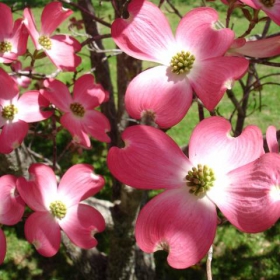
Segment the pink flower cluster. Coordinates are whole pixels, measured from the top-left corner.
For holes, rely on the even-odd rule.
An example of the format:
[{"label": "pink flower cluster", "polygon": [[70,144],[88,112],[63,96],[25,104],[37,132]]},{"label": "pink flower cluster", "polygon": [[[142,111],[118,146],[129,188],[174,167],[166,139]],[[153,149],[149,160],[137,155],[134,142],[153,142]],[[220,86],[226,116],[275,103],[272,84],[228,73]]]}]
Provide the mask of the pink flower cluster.
[{"label": "pink flower cluster", "polygon": [[[22,220],[25,207],[25,203],[34,211],[26,220],[24,229],[26,238],[30,243],[34,245],[37,251],[44,256],[50,257],[56,254],[59,249],[61,240],[61,230],[63,230],[70,240],[77,246],[86,249],[97,246],[97,241],[94,237],[95,233],[105,230],[105,221],[101,214],[94,208],[82,202],[82,201],[95,194],[104,186],[104,178],[94,173],[93,167],[87,164],[77,164],[68,169],[60,181],[58,187],[56,176],[51,168],[43,164],[37,164],[32,164],[29,169],[30,179],[28,180],[23,177],[16,178],[15,176],[7,175],[0,177],[0,197],[1,201],[0,214],[0,223],[4,225],[13,225]],[[3,232],[0,228],[0,264],[4,259],[6,251],[6,240]]]},{"label": "pink flower cluster", "polygon": [[6,5],[0,2],[0,62],[5,63],[10,63],[17,59],[18,56],[25,54],[27,45],[28,36],[30,35],[38,53],[33,55],[38,56],[40,51],[44,52],[58,69],[70,71],[75,71],[76,67],[81,63],[81,58],[75,54],[81,49],[80,43],[75,39],[67,35],[51,35],[60,24],[72,14],[72,10],[63,9],[61,2],[52,2],[45,6],[41,18],[41,31],[39,32],[36,26],[33,15],[30,9],[26,8],[23,13],[24,17],[23,19],[17,19],[14,24],[11,9]]},{"label": "pink flower cluster", "polygon": [[[73,137],[74,142],[85,148],[91,148],[89,135],[101,141],[111,142],[106,132],[110,131],[110,124],[107,118],[100,112],[94,109],[108,100],[109,95],[100,84],[96,84],[92,74],[85,74],[74,80],[73,97],[69,92],[68,87],[60,81],[53,78],[44,79],[41,90],[28,90],[24,93],[20,93],[19,85],[28,89],[31,81],[28,75],[32,73],[34,69],[25,69],[25,75],[18,76],[17,72],[22,72],[22,65],[18,58],[26,53],[27,41],[29,34],[36,49],[32,56],[34,60],[47,56],[57,69],[65,71],[75,71],[82,59],[76,54],[81,48],[80,42],[68,35],[52,35],[55,29],[73,13],[69,10],[63,9],[60,2],[52,2],[43,9],[41,20],[41,33],[37,29],[31,10],[27,8],[24,11],[24,18],[16,20],[13,25],[11,8],[0,2],[0,62],[10,66],[14,72],[10,76],[4,69],[0,68],[0,153],[8,154],[20,146],[29,131],[29,123],[43,121],[56,114],[63,114],[60,121],[62,126],[69,130]],[[92,166],[85,164],[77,164],[68,169],[57,186],[57,179],[53,169],[38,162],[29,167],[30,179],[8,175],[0,176],[0,225],[11,226],[21,221],[25,221],[25,235],[27,240],[34,245],[39,253],[49,257],[54,255],[59,250],[62,230],[75,245],[85,249],[94,248],[97,244],[94,234],[105,229],[105,221],[101,214],[96,210],[82,201],[95,194],[105,185],[103,177],[95,174]],[[4,232],[0,228],[0,264],[4,260],[7,246]],[[33,212],[28,218],[24,217],[25,203]]]},{"label": "pink flower cluster", "polygon": [[[196,264],[206,255],[214,239],[218,222],[217,208],[222,212],[225,218],[239,230],[249,233],[261,232],[272,226],[280,218],[280,157],[278,153],[265,153],[263,147],[263,138],[260,129],[255,126],[248,126],[238,138],[230,136],[231,124],[222,117],[210,117],[200,122],[191,135],[187,157],[172,139],[159,129],[143,125],[138,125],[127,128],[122,135],[125,146],[121,148],[114,147],[109,150],[107,163],[112,174],[123,183],[138,189],[165,190],[149,201],[141,210],[136,222],[135,233],[137,243],[142,250],[148,253],[163,250],[168,252],[167,260],[171,267],[181,269]],[[215,23],[218,19],[216,11],[210,8],[197,8],[188,13],[181,19],[174,38],[169,25],[163,13],[153,4],[144,0],[132,0],[128,7],[130,15],[127,19],[116,19],[112,26],[112,37],[121,50],[136,58],[162,64],[147,70],[135,77],[128,86],[125,98],[125,104],[128,112],[133,118],[140,119],[147,114],[153,117],[156,124],[162,128],[173,126],[183,118],[191,104],[194,92],[207,110],[214,110],[227,88],[230,88],[233,81],[240,78],[247,70],[248,62],[243,56],[268,57],[280,54],[279,36],[252,42],[241,39],[235,39],[232,31],[226,28],[220,29],[215,28]],[[273,152],[279,151],[274,128],[269,128],[267,133],[268,145]],[[275,8],[275,14],[280,15]]]},{"label": "pink flower cluster", "polygon": [[[1,83],[0,102],[0,153],[9,154],[20,145],[27,134],[29,128],[28,123],[41,121],[47,119],[52,115],[53,111],[49,106],[50,102],[59,109],[66,113],[61,119],[62,125],[70,131],[74,138],[74,142],[78,143],[85,148],[91,147],[89,136],[90,135],[101,141],[110,142],[110,139],[106,133],[110,130],[110,124],[107,118],[101,113],[93,109],[108,100],[108,93],[99,85],[94,83],[94,79],[92,75],[88,74],[81,77],[77,80],[74,86],[74,94],[73,101],[65,84],[55,79],[46,79],[44,82],[45,90],[39,91],[32,90],[26,92],[20,96],[17,84],[26,87],[30,84],[30,79],[22,75],[20,79],[15,76],[10,77],[5,71],[0,68],[0,79]],[[0,62],[11,63],[11,67],[16,71],[21,70],[21,63],[16,60],[19,56],[25,54],[28,36],[29,33],[36,49],[34,56],[35,59],[41,56],[40,52],[44,52],[58,69],[68,71],[75,71],[77,67],[81,62],[81,58],[76,54],[81,48],[80,43],[75,39],[67,35],[51,35],[58,26],[73,13],[71,10],[63,9],[61,3],[57,2],[52,2],[44,7],[41,17],[41,33],[37,29],[31,10],[27,8],[24,11],[24,18],[16,21],[13,28],[13,23],[12,14],[10,8],[4,4],[0,3]]]},{"label": "pink flower cluster", "polygon": [[[215,238],[218,221],[217,208],[221,211],[225,218],[239,230],[249,233],[261,232],[271,227],[280,217],[280,158],[275,126],[268,127],[266,137],[270,153],[264,151],[262,134],[258,126],[247,126],[240,136],[235,138],[230,135],[231,125],[225,118],[214,116],[205,119],[198,124],[191,135],[187,157],[173,140],[160,129],[144,125],[134,125],[124,131],[122,137],[125,144],[123,148],[113,147],[108,151],[107,166],[115,178],[133,188],[163,190],[142,208],[136,221],[135,234],[138,245],[144,251],[149,253],[165,249],[168,253],[167,261],[172,267],[182,269],[195,264],[205,256]],[[115,20],[112,25],[111,34],[118,47],[127,54],[138,59],[160,64],[144,71],[135,77],[128,86],[125,96],[125,106],[129,115],[138,120],[149,115],[160,128],[169,128],[181,121],[195,99],[209,111],[214,110],[227,90],[247,72],[250,57],[270,57],[280,54],[280,36],[254,41],[243,38],[236,39],[232,29],[217,27],[218,14],[214,9],[206,7],[193,9],[182,18],[174,36],[166,18],[158,7],[146,0],[132,0],[128,6],[129,18]],[[36,162],[29,167],[29,179],[6,174],[0,178],[0,224],[11,226],[25,219],[25,238],[44,256],[50,257],[56,254],[61,246],[61,229],[75,245],[85,249],[94,247],[98,244],[93,234],[105,230],[105,222],[102,214],[82,201],[98,192],[104,185],[103,177],[95,174],[92,166],[87,164],[77,164],[68,169],[59,182],[52,168]],[[110,122],[105,115],[96,108],[109,99],[109,93],[100,85],[96,83],[92,74],[84,74],[75,79],[72,91],[60,80],[50,77],[43,79],[40,90],[28,90],[20,95],[18,85],[29,87],[30,80],[18,79],[0,68],[0,153],[9,154],[21,144],[28,133],[30,123],[43,121],[53,116],[73,136],[73,142],[87,149],[91,148],[90,136],[100,141],[109,143]],[[23,19],[13,20],[10,8],[0,2],[0,62],[10,65],[15,72],[21,72],[22,65],[17,59],[25,53],[29,35],[36,50],[32,56],[34,60],[47,56],[56,68],[62,71],[75,71],[82,60],[76,53],[82,48],[77,40],[67,35],[52,35],[57,27],[73,13],[69,9],[63,9],[60,2],[50,2],[43,10],[41,17],[41,30],[37,27],[31,10],[26,8],[23,13]],[[256,9],[262,9],[274,21],[279,24],[280,1],[273,1],[273,10],[266,6],[267,1],[243,0],[246,4]],[[0,228],[0,264],[4,259],[7,245],[3,232]],[[25,204],[34,212],[23,218]],[[28,74],[32,73],[33,69],[27,69]]]}]

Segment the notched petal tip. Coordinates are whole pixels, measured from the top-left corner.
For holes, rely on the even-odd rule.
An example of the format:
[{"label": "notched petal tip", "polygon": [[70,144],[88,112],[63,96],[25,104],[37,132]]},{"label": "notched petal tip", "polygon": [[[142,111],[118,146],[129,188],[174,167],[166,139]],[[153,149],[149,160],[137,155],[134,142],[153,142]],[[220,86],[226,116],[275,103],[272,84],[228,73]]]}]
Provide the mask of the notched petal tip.
[{"label": "notched petal tip", "polygon": [[232,90],[235,81],[234,80],[230,78],[231,79],[226,80],[224,84],[224,86],[225,88],[230,90],[231,88]]},{"label": "notched petal tip", "polygon": [[101,180],[103,178],[101,176],[96,174],[93,172],[91,173],[90,174],[91,179],[94,179],[92,180],[97,182]]},{"label": "notched petal tip", "polygon": [[168,242],[164,240],[165,241],[159,241],[161,242],[157,243],[154,251],[162,250],[167,252],[168,254],[170,250],[169,242],[168,244]]}]

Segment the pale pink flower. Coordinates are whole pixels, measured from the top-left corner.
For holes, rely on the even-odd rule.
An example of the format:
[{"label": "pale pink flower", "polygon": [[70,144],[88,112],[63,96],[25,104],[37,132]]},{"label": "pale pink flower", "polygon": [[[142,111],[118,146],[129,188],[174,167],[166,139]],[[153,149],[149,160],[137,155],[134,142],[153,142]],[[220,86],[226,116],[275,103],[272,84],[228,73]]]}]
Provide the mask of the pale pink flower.
[{"label": "pale pink flower", "polygon": [[280,25],[280,0],[240,0],[240,1],[253,8],[257,10],[262,10],[263,12],[267,14],[267,16],[277,24]]},{"label": "pale pink flower", "polygon": [[24,22],[29,32],[36,49],[44,51],[49,58],[55,66],[59,69],[69,71],[75,71],[77,66],[81,63],[81,59],[76,53],[81,49],[81,45],[77,40],[70,36],[66,35],[52,35],[56,28],[74,12],[63,8],[61,2],[52,2],[47,4],[43,10],[41,17],[41,30],[39,33],[36,27],[34,18],[32,13],[29,8],[24,9]]},{"label": "pale pink flower", "polygon": [[262,39],[252,40],[243,38],[239,38],[235,40],[227,52],[226,55],[231,56],[229,55],[240,56],[246,56],[256,58],[267,58],[276,56],[280,55],[280,36],[273,36],[275,37],[271,37]]},{"label": "pale pink flower", "polygon": [[108,159],[108,166],[113,175],[122,182],[130,186],[141,189],[165,189],[162,193],[158,195],[144,206],[137,219],[135,231],[137,243],[143,251],[150,253],[161,249],[169,251],[168,262],[173,268],[185,268],[195,264],[203,258],[208,251],[214,239],[218,222],[216,205],[231,223],[240,230],[247,232],[257,232],[265,230],[275,222],[275,215],[270,216],[271,212],[266,206],[266,200],[261,199],[266,196],[266,191],[251,183],[245,189],[243,179],[235,170],[241,171],[245,165],[255,160],[264,154],[262,134],[259,128],[255,126],[248,126],[239,137],[234,138],[230,136],[231,126],[228,121],[220,117],[211,117],[200,122],[192,133],[189,144],[189,159],[185,155],[173,140],[159,129],[141,125],[127,128],[122,135],[125,145],[122,149],[114,147],[109,150]]},{"label": "pale pink flower", "polygon": [[61,240],[61,228],[69,238],[75,245],[84,249],[88,249],[97,246],[97,241],[94,237],[94,233],[103,231],[105,227],[105,221],[101,214],[94,208],[86,204],[81,203],[81,201],[97,193],[104,186],[104,180],[102,176],[96,175],[93,171],[93,167],[87,164],[77,164],[68,169],[60,181],[59,186],[57,186],[56,176],[51,168],[42,164],[32,164],[29,169],[30,177],[30,181],[22,177],[18,179],[17,184],[18,191],[28,206],[35,212],[30,215],[25,223],[25,234],[27,241],[34,245],[37,251],[44,256],[49,257],[54,255],[58,252]]},{"label": "pale pink flower", "polygon": [[4,153],[6,154],[11,152],[21,144],[28,131],[28,123],[40,121],[48,118],[53,112],[42,111],[40,107],[47,107],[49,103],[39,92],[34,90],[26,92],[20,96],[17,84],[4,70],[0,68],[0,153]]},{"label": "pale pink flower", "polygon": [[[22,218],[24,212],[25,206],[24,202],[17,192],[16,183],[17,178],[12,175],[5,175],[0,178],[0,202],[1,200],[0,207],[0,224],[9,225],[14,225],[19,222]],[[3,232],[0,227],[0,264],[3,262],[6,254],[6,240],[5,236]]]},{"label": "pale pink flower", "polygon": [[18,19],[13,23],[13,16],[10,7],[0,2],[0,63],[10,63],[15,60],[16,60],[18,56],[23,55],[26,51],[27,41],[28,37],[28,33],[25,27],[22,22],[22,19]]},{"label": "pale pink flower", "polygon": [[93,75],[89,74],[85,74],[75,81],[73,92],[73,96],[71,95],[67,86],[58,80],[52,79],[48,79],[43,82],[46,89],[41,91],[42,95],[44,96],[60,110],[64,113],[60,120],[61,124],[70,132],[73,137],[74,142],[79,144],[86,148],[90,148],[91,146],[89,135],[103,142],[110,142],[110,139],[107,133],[110,129],[110,124],[108,118],[100,112],[94,109],[102,103],[108,100],[109,95],[108,92],[103,89],[101,85],[95,84]]},{"label": "pale pink flower", "polygon": [[138,59],[155,62],[161,65],[146,70],[135,77],[128,86],[125,98],[125,104],[129,115],[136,119],[140,119],[145,113],[154,115],[156,123],[161,127],[169,127],[175,125],[184,117],[192,102],[194,91],[208,110],[213,110],[220,100],[227,88],[231,88],[234,80],[241,78],[246,71],[248,66],[246,59],[237,57],[223,57],[234,40],[234,32],[228,28],[216,29],[215,24],[218,20],[218,13],[212,8],[200,8],[194,9],[185,15],[178,25],[175,37],[166,18],[159,8],[150,2],[142,0],[132,0],[128,7],[130,15],[128,19],[117,19],[113,22],[111,31],[113,39],[120,49],[129,55]]}]

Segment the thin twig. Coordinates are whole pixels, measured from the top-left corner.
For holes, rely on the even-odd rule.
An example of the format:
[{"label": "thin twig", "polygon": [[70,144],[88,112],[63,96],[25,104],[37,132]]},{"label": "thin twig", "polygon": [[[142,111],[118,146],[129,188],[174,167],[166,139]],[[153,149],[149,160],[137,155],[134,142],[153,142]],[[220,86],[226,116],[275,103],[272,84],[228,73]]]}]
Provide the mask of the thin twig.
[{"label": "thin twig", "polygon": [[204,113],[203,105],[199,102],[196,104],[198,104],[198,108],[199,120],[201,121],[205,118]]},{"label": "thin twig", "polygon": [[53,116],[51,117],[52,127],[52,133],[53,149],[53,163],[52,167],[54,171],[56,170],[57,156],[57,147],[56,138],[57,132],[56,121],[55,116]]},{"label": "thin twig", "polygon": [[211,265],[213,253],[213,247],[211,244],[210,250],[209,248],[208,254],[206,266],[207,276],[207,280],[212,280],[212,276]]},{"label": "thin twig", "polygon": [[94,21],[98,22],[103,25],[107,27],[111,28],[111,24],[97,17],[79,5],[75,3],[65,0],[59,0],[60,2],[65,3],[78,9],[82,12],[89,15]]},{"label": "thin twig", "polygon": [[166,0],[166,1],[170,7],[171,7],[173,11],[178,17],[182,18],[183,17],[180,13],[178,9],[169,1],[171,0]]},{"label": "thin twig", "polygon": [[106,38],[110,38],[112,37],[111,34],[103,34],[105,35],[101,35],[87,38],[86,40],[81,43],[81,45],[82,47],[95,41],[100,40]]},{"label": "thin twig", "polygon": [[276,67],[280,67],[280,63],[276,62],[264,61],[265,60],[256,59],[252,59],[251,62],[259,64],[271,66]]},{"label": "thin twig", "polygon": [[254,10],[253,15],[253,17],[249,24],[249,26],[247,30],[240,36],[238,37],[240,38],[247,37],[245,36],[249,35],[256,25],[260,20],[259,18],[258,20],[259,10]]},{"label": "thin twig", "polygon": [[265,24],[262,34],[262,38],[266,37],[267,34],[269,30],[271,22],[271,20],[272,19],[268,18]]}]

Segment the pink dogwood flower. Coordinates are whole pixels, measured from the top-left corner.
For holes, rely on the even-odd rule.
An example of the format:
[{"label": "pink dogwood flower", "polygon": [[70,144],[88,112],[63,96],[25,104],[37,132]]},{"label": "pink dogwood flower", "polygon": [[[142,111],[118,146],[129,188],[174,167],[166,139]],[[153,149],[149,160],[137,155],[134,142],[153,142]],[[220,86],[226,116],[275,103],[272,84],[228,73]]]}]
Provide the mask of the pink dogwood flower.
[{"label": "pink dogwood flower", "polygon": [[[25,207],[25,203],[24,202],[17,192],[16,183],[17,178],[12,175],[3,175],[0,179],[0,224],[9,225],[14,225],[20,221],[23,215]],[[0,264],[3,262],[6,254],[6,240],[5,236],[3,232],[0,227]]]},{"label": "pink dogwood flower", "polygon": [[41,18],[41,30],[39,33],[37,30],[32,12],[29,8],[24,9],[24,22],[29,32],[33,42],[38,51],[43,50],[55,66],[59,69],[69,71],[75,71],[77,66],[81,63],[81,59],[76,53],[81,49],[81,45],[77,40],[70,36],[66,35],[55,35],[51,36],[57,27],[73,13],[73,11],[66,9],[62,8],[62,4],[55,1],[47,4],[43,10]]},{"label": "pink dogwood flower", "polygon": [[105,221],[101,214],[94,208],[86,204],[81,203],[83,200],[97,193],[104,186],[104,180],[102,176],[96,175],[93,171],[93,167],[87,164],[77,164],[68,169],[60,181],[59,186],[57,186],[56,176],[51,168],[42,164],[32,164],[29,169],[31,179],[27,180],[22,177],[18,179],[17,183],[18,191],[28,206],[35,212],[30,215],[25,223],[25,234],[27,241],[34,245],[37,251],[43,256],[50,257],[54,255],[58,252],[61,240],[61,228],[69,238],[75,245],[84,249],[88,249],[97,246],[97,241],[94,237],[94,233],[103,231],[105,227]]},{"label": "pink dogwood flower", "polygon": [[108,100],[109,97],[108,92],[103,89],[101,85],[95,84],[93,75],[89,74],[85,74],[76,80],[73,90],[73,97],[70,93],[66,85],[58,80],[52,79],[48,79],[43,82],[46,89],[40,92],[53,104],[64,113],[60,120],[61,124],[70,132],[73,137],[74,142],[79,144],[86,148],[90,148],[91,146],[89,135],[100,141],[106,142],[110,142],[110,139],[107,133],[110,129],[110,124],[108,118],[100,112],[94,109],[102,103]]},{"label": "pink dogwood flower", "polygon": [[240,0],[240,1],[253,8],[257,10],[262,10],[263,12],[267,14],[267,16],[277,24],[280,25],[280,0]]},{"label": "pink dogwood flower", "polygon": [[[257,198],[265,195],[266,190],[252,184],[246,188],[241,188],[243,179],[235,170],[237,169],[241,172],[243,166],[257,159],[264,154],[262,134],[259,128],[255,126],[248,126],[239,137],[234,138],[230,136],[231,124],[221,117],[211,117],[199,123],[192,133],[189,144],[189,158],[185,155],[174,141],[161,130],[142,125],[127,128],[122,135],[125,144],[124,148],[113,147],[109,150],[108,159],[108,168],[116,178],[129,186],[141,189],[164,189],[164,191],[148,202],[140,212],[136,224],[135,233],[137,243],[143,251],[150,253],[163,249],[169,252],[168,263],[175,268],[185,268],[195,264],[207,253],[214,239],[218,222],[216,209],[216,205],[231,223],[240,230],[247,232],[257,232],[265,230],[276,221],[269,217],[270,212],[264,203],[257,204]],[[255,211],[260,215],[256,216]]]},{"label": "pink dogwood flower", "polygon": [[243,38],[239,38],[234,41],[230,48],[227,52],[226,55],[243,56],[245,56],[257,58],[267,58],[276,56],[280,55],[280,36],[273,36],[275,37],[271,37],[262,39],[252,40]]},{"label": "pink dogwood flower", "polygon": [[53,112],[42,111],[40,107],[46,107],[50,104],[44,97],[40,95],[39,91],[33,90],[25,92],[23,95],[19,96],[18,86],[12,77],[9,76],[4,70],[0,68],[0,143],[0,153],[9,154],[21,144],[28,131],[28,123],[40,121],[49,118]]},{"label": "pink dogwood flower", "polygon": [[135,77],[128,86],[125,98],[125,104],[129,115],[136,119],[140,119],[145,114],[154,114],[155,121],[159,126],[164,128],[173,126],[184,117],[192,102],[193,90],[208,110],[213,110],[221,99],[226,89],[231,87],[234,80],[241,78],[247,69],[248,63],[245,58],[231,57],[224,57],[224,53],[228,50],[234,39],[234,32],[228,28],[216,29],[215,24],[218,19],[218,13],[212,8],[200,8],[194,9],[185,15],[178,25],[175,37],[173,36],[171,28],[166,18],[159,8],[150,2],[143,0],[132,0],[128,7],[130,15],[128,19],[117,19],[113,22],[111,31],[113,39],[120,49],[129,55],[138,59],[150,61],[162,64],[145,71]]},{"label": "pink dogwood flower", "polygon": [[10,63],[16,60],[18,56],[23,55],[26,51],[28,35],[27,29],[25,27],[22,22],[22,19],[18,19],[13,23],[13,16],[10,7],[0,2],[0,63]]},{"label": "pink dogwood flower", "polygon": [[20,96],[19,95],[18,87],[15,81],[4,70],[0,68],[0,143],[0,153],[8,154],[19,146],[28,132],[28,123],[40,121],[46,119],[51,116],[52,112],[42,111],[40,107],[46,107],[50,104],[44,97],[40,95],[39,91],[32,90],[26,92]]}]

